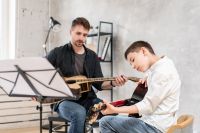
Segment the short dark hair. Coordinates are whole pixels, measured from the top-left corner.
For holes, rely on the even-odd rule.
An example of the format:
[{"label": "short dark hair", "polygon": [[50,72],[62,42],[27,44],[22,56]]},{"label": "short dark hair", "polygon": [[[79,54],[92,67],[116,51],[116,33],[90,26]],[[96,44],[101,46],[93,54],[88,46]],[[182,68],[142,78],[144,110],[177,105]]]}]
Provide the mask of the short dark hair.
[{"label": "short dark hair", "polygon": [[135,42],[134,42],[129,46],[125,52],[124,57],[125,55],[125,59],[127,59],[128,54],[131,52],[138,52],[141,47],[146,47],[144,48],[148,49],[149,52],[155,55],[154,51],[152,47],[148,42],[142,41],[137,41]]},{"label": "short dark hair", "polygon": [[90,30],[90,23],[89,22],[86,18],[82,17],[78,17],[72,21],[72,23],[71,27],[73,27],[77,25],[82,25],[85,29]]}]

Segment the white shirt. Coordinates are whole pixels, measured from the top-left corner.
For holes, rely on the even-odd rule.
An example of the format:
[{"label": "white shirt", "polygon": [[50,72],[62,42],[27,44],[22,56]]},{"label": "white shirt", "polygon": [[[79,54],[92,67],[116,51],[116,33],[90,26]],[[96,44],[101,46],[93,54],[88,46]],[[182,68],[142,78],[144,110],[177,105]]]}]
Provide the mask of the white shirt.
[{"label": "white shirt", "polygon": [[137,103],[136,105],[139,111],[139,114],[142,115],[142,120],[150,125],[151,125],[163,132],[166,132],[169,127],[176,122],[175,118],[175,114],[179,107],[179,102],[180,88],[181,82],[179,76],[175,67],[173,63],[169,58],[165,56],[152,65],[148,71],[147,72],[147,82],[148,90],[143,100],[142,101]]}]

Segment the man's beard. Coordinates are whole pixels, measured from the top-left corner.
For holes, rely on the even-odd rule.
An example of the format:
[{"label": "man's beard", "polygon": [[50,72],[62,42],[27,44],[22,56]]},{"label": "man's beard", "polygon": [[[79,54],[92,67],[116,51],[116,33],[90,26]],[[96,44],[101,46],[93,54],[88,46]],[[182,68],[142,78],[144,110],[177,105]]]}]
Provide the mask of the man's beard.
[{"label": "man's beard", "polygon": [[82,47],[84,44],[84,42],[80,41],[76,41],[75,44],[75,46],[80,47]]}]

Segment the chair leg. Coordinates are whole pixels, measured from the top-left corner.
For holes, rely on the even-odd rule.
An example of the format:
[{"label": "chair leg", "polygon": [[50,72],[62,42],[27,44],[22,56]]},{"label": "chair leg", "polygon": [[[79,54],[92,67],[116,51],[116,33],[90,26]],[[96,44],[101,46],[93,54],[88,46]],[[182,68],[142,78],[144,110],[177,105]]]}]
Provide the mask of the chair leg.
[{"label": "chair leg", "polygon": [[68,122],[65,122],[65,133],[69,132],[68,131]]},{"label": "chair leg", "polygon": [[93,133],[93,128],[92,126],[91,133]]},{"label": "chair leg", "polygon": [[52,127],[53,123],[52,121],[49,121],[49,133],[52,133],[52,129],[53,125]]}]

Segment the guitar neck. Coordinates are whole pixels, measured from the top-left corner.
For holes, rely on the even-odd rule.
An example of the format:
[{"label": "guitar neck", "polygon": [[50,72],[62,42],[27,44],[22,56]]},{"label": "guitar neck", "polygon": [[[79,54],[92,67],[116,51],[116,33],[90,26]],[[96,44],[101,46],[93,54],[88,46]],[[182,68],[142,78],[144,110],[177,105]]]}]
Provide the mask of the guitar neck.
[{"label": "guitar neck", "polygon": [[81,80],[82,81],[96,82],[99,81],[112,81],[116,79],[113,77],[109,78],[89,78]]},{"label": "guitar neck", "polygon": [[[90,78],[79,80],[77,81],[82,82],[87,82],[85,81],[91,82],[95,82],[100,81],[98,82],[103,81],[111,81],[115,80],[115,77],[111,77],[109,78]],[[140,78],[134,77],[128,77],[128,80],[130,80],[134,82],[138,82]]]},{"label": "guitar neck", "polygon": [[[115,80],[115,77],[105,78],[106,77],[96,78],[87,78],[84,76],[76,76],[72,77],[68,78],[69,77],[64,77],[65,82],[69,84],[78,83],[76,82],[80,82],[84,83],[82,82],[86,83],[89,82],[87,83],[91,82],[95,82],[106,81],[111,81]],[[130,80],[134,82],[138,82],[140,78],[134,77],[128,77],[128,80]]]}]

